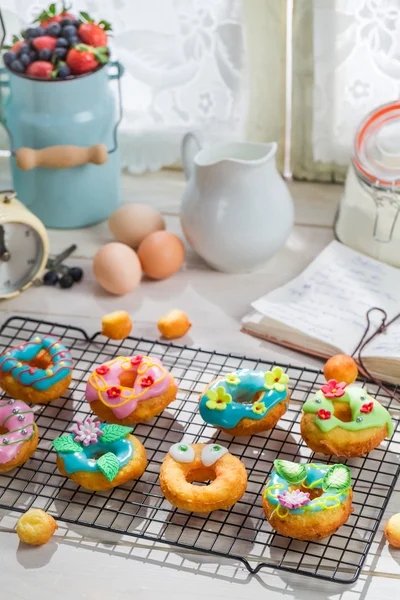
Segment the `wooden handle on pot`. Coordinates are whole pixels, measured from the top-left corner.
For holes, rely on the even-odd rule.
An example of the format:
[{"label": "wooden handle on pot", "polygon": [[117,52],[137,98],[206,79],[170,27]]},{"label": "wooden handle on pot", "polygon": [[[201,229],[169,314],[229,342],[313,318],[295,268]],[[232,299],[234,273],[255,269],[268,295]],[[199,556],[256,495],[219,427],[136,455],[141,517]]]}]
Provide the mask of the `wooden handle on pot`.
[{"label": "wooden handle on pot", "polygon": [[42,149],[21,148],[15,152],[17,165],[22,170],[30,170],[37,167],[54,168],[70,168],[87,164],[88,163],[99,165],[106,163],[108,156],[107,147],[103,144],[98,144],[88,147],[83,147],[67,145],[52,146]]}]

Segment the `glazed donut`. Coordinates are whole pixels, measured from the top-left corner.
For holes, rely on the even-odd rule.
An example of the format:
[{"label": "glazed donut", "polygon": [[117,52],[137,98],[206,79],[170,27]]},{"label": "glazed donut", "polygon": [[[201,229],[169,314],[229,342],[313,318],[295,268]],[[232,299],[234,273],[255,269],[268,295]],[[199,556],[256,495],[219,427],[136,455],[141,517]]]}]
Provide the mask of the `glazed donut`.
[{"label": "glazed donut", "polygon": [[34,421],[34,415],[32,410],[23,401],[4,398],[0,400],[0,473],[8,472],[26,462],[34,452],[38,443],[38,429]]},{"label": "glazed donut", "polygon": [[367,453],[378,446],[386,437],[391,437],[394,431],[392,420],[387,410],[376,400],[369,396],[364,389],[356,386],[347,387],[344,382],[340,383],[334,380],[330,380],[311,398],[306,401],[303,406],[303,415],[301,421],[301,434],[307,446],[315,452],[331,455],[347,457],[356,457]]},{"label": "glazed donut", "polygon": [[91,490],[107,490],[118,486],[130,480],[139,478],[143,473],[147,465],[146,453],[143,446],[135,436],[130,435],[132,428],[113,424],[103,424],[88,417],[84,422],[78,422],[71,432],[61,436],[53,441],[53,447],[57,454],[57,465],[60,472],[85,488]]},{"label": "glazed donut", "polygon": [[91,404],[91,408],[99,417],[108,422],[126,425],[130,425],[149,420],[163,411],[176,397],[177,387],[173,377],[163,366],[157,358],[137,355],[132,357],[118,357],[96,368],[89,378],[86,389],[86,400]]},{"label": "glazed donut", "polygon": [[29,341],[12,348],[0,357],[0,385],[7,394],[31,403],[46,403],[60,397],[68,387],[71,381],[73,366],[73,360],[65,346],[52,336],[47,334],[34,337]]},{"label": "glazed donut", "polygon": [[310,463],[306,464],[295,463],[279,459],[274,461],[274,469],[271,474],[262,497],[263,508],[270,525],[280,534],[301,540],[310,541],[317,541],[327,537],[336,532],[338,528],[346,522],[352,511],[352,504],[351,474],[348,467],[342,464],[328,465]]},{"label": "glazed donut", "polygon": [[249,436],[273,428],[286,410],[289,399],[289,392],[287,386],[289,378],[280,367],[274,367],[271,372],[257,371],[242,369],[212,381],[206,388],[200,398],[199,405],[200,413],[205,422],[234,436]]},{"label": "glazed donut", "polygon": [[[226,449],[218,444],[193,444],[177,443],[171,447],[162,464],[160,472],[160,485],[165,498],[173,505],[179,508],[194,512],[207,513],[216,510],[229,508],[243,496],[247,486],[247,474],[243,463]],[[203,486],[192,485],[192,481],[207,481],[212,480],[211,485]]]}]

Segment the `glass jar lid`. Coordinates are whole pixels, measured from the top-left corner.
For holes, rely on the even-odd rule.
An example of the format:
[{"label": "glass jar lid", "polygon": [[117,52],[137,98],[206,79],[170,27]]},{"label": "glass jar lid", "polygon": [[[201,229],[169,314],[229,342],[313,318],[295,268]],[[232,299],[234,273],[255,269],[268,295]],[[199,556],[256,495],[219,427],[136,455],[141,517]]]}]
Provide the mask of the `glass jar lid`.
[{"label": "glass jar lid", "polygon": [[356,172],[365,182],[381,188],[400,190],[400,102],[396,101],[379,107],[366,116],[360,125],[356,133],[353,162]]}]

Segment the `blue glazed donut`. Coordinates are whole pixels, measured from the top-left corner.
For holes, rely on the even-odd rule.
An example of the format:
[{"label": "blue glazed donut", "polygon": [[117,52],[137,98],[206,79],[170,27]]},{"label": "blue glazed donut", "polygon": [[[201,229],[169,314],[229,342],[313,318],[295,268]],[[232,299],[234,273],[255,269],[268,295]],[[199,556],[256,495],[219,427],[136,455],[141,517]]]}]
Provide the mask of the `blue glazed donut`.
[{"label": "blue glazed donut", "polygon": [[83,422],[77,423],[72,432],[61,436],[53,441],[53,447],[57,454],[57,465],[61,473],[69,477],[87,489],[102,490],[113,488],[129,480],[138,478],[145,470],[147,463],[145,449],[136,437],[131,435],[132,428],[114,424],[101,424],[89,417]]},{"label": "blue glazed donut", "polygon": [[257,371],[246,369],[242,369],[215,380],[207,386],[200,398],[199,407],[200,413],[205,422],[234,435],[250,435],[273,428],[279,419],[285,412],[289,397],[287,385],[289,378],[280,367],[275,367],[270,371]]},{"label": "blue glazed donut", "polygon": [[10,396],[34,403],[44,403],[59,397],[68,387],[71,380],[73,365],[71,354],[63,344],[52,335],[35,335],[31,340],[10,349],[0,357],[0,385]]}]

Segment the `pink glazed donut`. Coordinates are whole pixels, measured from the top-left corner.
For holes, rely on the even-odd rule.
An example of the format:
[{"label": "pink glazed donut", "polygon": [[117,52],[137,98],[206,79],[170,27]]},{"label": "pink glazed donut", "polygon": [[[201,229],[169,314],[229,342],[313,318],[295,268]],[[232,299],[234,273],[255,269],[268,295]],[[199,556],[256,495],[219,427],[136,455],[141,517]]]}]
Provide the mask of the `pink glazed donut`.
[{"label": "pink glazed donut", "polygon": [[86,389],[86,400],[90,403],[92,411],[106,422],[127,425],[138,423],[149,420],[160,413],[176,398],[177,386],[173,377],[163,366],[160,360],[147,356],[136,356],[131,357],[118,357],[96,368],[89,378]]},{"label": "pink glazed donut", "polygon": [[0,401],[0,473],[8,472],[26,462],[36,449],[38,442],[38,429],[34,421],[34,414],[27,404],[20,400],[2,398]]}]

